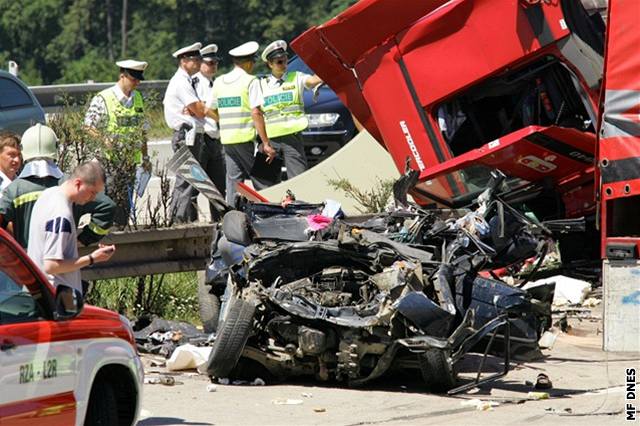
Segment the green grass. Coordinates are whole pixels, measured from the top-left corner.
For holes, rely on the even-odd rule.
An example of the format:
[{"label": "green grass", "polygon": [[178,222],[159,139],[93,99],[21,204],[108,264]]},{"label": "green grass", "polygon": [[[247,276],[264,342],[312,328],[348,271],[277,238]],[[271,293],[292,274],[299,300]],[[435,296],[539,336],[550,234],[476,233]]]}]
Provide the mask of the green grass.
[{"label": "green grass", "polygon": [[164,117],[163,109],[159,107],[149,109],[145,112],[145,116],[150,127],[148,133],[148,137],[150,140],[157,139],[162,139],[171,138],[173,131],[166,124]]},{"label": "green grass", "polygon": [[201,323],[199,318],[198,307],[196,272],[185,272],[151,276],[102,280],[95,282],[87,297],[87,302],[93,305],[102,307],[119,312],[131,319],[142,315],[153,314],[169,320],[177,320],[189,322],[197,325]]}]

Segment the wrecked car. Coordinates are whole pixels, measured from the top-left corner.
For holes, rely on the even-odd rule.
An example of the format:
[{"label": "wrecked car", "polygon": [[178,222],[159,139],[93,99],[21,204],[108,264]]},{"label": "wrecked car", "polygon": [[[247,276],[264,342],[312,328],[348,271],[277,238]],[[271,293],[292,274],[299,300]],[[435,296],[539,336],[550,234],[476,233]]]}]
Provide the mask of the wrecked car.
[{"label": "wrecked car", "polygon": [[[477,272],[536,257],[547,242],[549,231],[506,205],[495,195],[504,183],[504,175],[495,173],[491,184],[479,198],[476,209],[444,212],[402,207],[391,213],[356,219],[334,219],[330,226],[318,231],[306,231],[308,213],[322,206],[305,205],[297,212],[295,204],[286,207],[249,203],[245,212],[235,211],[225,215],[210,270],[219,282],[226,282],[226,300],[207,368],[210,375],[220,378],[269,373],[270,378],[281,379],[294,376],[313,376],[320,380],[338,380],[357,387],[396,369],[419,369],[429,390],[448,391],[457,385],[457,365],[468,352],[501,354],[504,358],[505,371],[488,379],[506,374],[511,356],[530,358],[539,354],[537,342],[542,332],[550,326],[550,302],[553,296],[552,285],[533,294],[497,280],[480,277]],[[410,171],[397,185],[399,195],[418,175]],[[398,200],[400,204],[406,203],[406,193]]]}]

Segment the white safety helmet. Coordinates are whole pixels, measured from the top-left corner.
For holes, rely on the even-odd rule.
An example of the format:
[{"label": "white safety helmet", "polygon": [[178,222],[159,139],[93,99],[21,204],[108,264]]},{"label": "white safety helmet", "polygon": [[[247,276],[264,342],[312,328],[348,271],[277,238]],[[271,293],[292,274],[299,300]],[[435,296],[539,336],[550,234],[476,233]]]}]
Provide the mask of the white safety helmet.
[{"label": "white safety helmet", "polygon": [[55,133],[50,127],[39,123],[25,130],[21,140],[23,160],[26,162],[34,158],[45,158],[53,160],[57,160],[57,145],[58,139]]}]

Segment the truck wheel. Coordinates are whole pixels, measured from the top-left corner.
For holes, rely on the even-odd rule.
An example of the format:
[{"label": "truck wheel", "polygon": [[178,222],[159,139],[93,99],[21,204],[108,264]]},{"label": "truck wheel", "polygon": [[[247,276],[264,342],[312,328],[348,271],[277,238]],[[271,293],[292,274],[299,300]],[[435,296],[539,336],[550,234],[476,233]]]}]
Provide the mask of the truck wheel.
[{"label": "truck wheel", "polygon": [[418,355],[419,365],[424,382],[429,390],[435,392],[445,392],[455,387],[457,380],[457,373],[448,360],[447,354],[444,350],[438,349],[431,349],[424,353]]},{"label": "truck wheel", "polygon": [[210,288],[205,283],[205,277],[206,275],[204,271],[198,271],[197,276],[199,312],[203,327],[205,333],[212,333],[217,331],[218,325],[218,321],[220,310],[220,302],[218,297],[210,292]]},{"label": "truck wheel", "polygon": [[84,426],[107,426],[118,425],[118,412],[117,401],[113,387],[110,383],[103,381],[94,384],[91,390]]},{"label": "truck wheel", "polygon": [[247,341],[252,328],[255,306],[251,303],[233,296],[229,301],[229,308],[227,316],[220,326],[208,360],[207,369],[209,375],[220,378],[224,378],[228,376],[237,363],[241,355]]}]

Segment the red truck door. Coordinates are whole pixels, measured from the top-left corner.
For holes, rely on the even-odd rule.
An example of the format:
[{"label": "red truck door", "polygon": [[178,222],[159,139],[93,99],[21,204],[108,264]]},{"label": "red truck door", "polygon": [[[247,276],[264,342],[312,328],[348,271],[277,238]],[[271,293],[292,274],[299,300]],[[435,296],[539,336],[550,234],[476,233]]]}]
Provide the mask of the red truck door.
[{"label": "red truck door", "polygon": [[[637,25],[640,14],[640,3],[636,0],[610,0],[609,7],[605,69],[600,111],[597,158],[598,162],[599,202],[601,217],[601,253],[603,258],[602,277],[604,302],[603,319],[604,325],[603,346],[606,351],[640,352],[640,264],[638,253],[640,242],[640,221],[637,214],[640,209],[640,56],[638,48],[640,44],[640,30]],[[627,403],[626,410],[627,419],[634,419],[635,407]]]},{"label": "red truck door", "polygon": [[640,209],[640,50],[640,30],[637,25],[640,15],[640,3],[636,0],[610,0],[605,67],[597,158],[599,168],[602,241],[601,247],[603,258],[638,258],[638,247],[640,243],[640,221],[637,216]]}]

